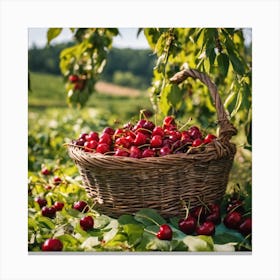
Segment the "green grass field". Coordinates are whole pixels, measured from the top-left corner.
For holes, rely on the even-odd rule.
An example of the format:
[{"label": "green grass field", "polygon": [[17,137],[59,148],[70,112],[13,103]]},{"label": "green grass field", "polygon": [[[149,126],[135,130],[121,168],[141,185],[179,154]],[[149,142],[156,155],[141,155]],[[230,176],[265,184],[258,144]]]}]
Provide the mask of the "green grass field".
[{"label": "green grass field", "polygon": [[[30,73],[31,86],[31,90],[28,97],[29,111],[46,110],[53,108],[59,109],[60,108],[66,110],[71,110],[67,103],[67,94],[64,88],[64,82],[62,76],[56,76],[48,74],[34,73]],[[115,115],[126,120],[138,115],[141,109],[151,109],[151,104],[147,92],[143,92],[137,97],[111,95],[98,92],[93,92],[88,102],[84,108],[80,110],[82,114],[87,110],[94,109],[104,113],[106,115]]]}]

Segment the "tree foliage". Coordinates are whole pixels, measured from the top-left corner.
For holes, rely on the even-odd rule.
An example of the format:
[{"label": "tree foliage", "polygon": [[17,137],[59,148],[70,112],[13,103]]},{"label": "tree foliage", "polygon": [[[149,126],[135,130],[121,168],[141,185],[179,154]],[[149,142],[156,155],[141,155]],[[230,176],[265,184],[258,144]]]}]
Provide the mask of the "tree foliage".
[{"label": "tree foliage", "polygon": [[[247,146],[251,144],[251,101],[252,97],[251,88],[251,46],[245,46],[243,29],[237,28],[140,28],[138,33],[143,32],[153,53],[157,58],[154,66],[152,82],[150,90],[152,103],[155,111],[158,115],[172,114],[185,119],[189,117],[195,119],[204,126],[215,125],[215,109],[210,98],[208,89],[199,82],[194,80],[189,80],[179,85],[172,85],[169,80],[177,72],[187,67],[196,69],[209,75],[217,87],[229,116],[236,127],[246,136],[244,142]],[[71,29],[76,40],[74,45],[63,50],[60,55],[60,68],[65,80],[69,104],[84,106],[94,89],[94,85],[104,69],[112,43],[113,37],[119,34],[119,30],[115,28],[79,28]],[[74,83],[69,81],[70,75],[78,75],[83,84],[77,87]],[[60,31],[52,28],[48,32],[48,42],[59,35]],[[128,65],[134,61],[127,61]]]}]

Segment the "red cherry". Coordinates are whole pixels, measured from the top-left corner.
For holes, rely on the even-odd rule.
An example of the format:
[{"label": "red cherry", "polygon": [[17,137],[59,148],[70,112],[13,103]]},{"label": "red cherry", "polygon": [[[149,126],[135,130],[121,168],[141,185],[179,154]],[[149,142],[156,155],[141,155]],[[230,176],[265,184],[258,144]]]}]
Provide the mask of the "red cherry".
[{"label": "red cherry", "polygon": [[189,215],[188,217],[184,219],[180,219],[178,223],[180,230],[186,234],[191,234],[195,231],[197,223],[196,219],[193,217]]},{"label": "red cherry", "polygon": [[240,200],[232,200],[228,205],[226,210],[228,214],[230,212],[236,211],[242,214],[246,211],[245,210],[243,206],[243,202]]},{"label": "red cherry", "polygon": [[85,142],[86,142],[86,141],[82,139],[77,139],[79,140],[75,141],[74,142],[75,145],[83,147]]},{"label": "red cherry", "polygon": [[111,135],[111,136],[114,135],[115,131],[114,129],[110,127],[106,127],[106,129],[105,127],[102,133],[104,134],[105,133]]},{"label": "red cherry", "polygon": [[164,146],[160,149],[159,154],[159,156],[164,156],[170,154],[171,154],[172,151],[171,150],[168,146]]},{"label": "red cherry", "polygon": [[103,143],[109,145],[109,147],[112,143],[112,137],[111,135],[107,133],[103,133],[100,137],[99,142],[99,144]]},{"label": "red cherry", "polygon": [[62,181],[60,177],[59,176],[55,176],[53,179],[53,183],[56,185],[60,184]]},{"label": "red cherry", "polygon": [[43,216],[51,218],[54,218],[56,214],[56,210],[55,207],[52,206],[50,207],[45,206],[43,207],[41,212]]},{"label": "red cherry", "polygon": [[74,203],[73,208],[74,209],[79,210],[77,211],[83,212],[85,213],[89,211],[89,207],[87,203],[86,202],[81,200],[82,201],[78,201]]},{"label": "red cherry", "polygon": [[54,238],[50,238],[46,240],[45,241],[42,245],[41,249],[43,250],[41,251],[62,251],[63,247],[63,243],[58,239]]},{"label": "red cherry", "polygon": [[142,153],[140,149],[139,148],[135,146],[131,146],[130,151],[130,157],[135,158],[140,158],[142,157]]},{"label": "red cherry", "polygon": [[194,208],[191,211],[191,215],[195,218],[200,222],[205,220],[207,214],[207,210],[205,206],[198,206]]},{"label": "red cherry", "polygon": [[239,212],[235,211],[228,213],[225,217],[223,221],[226,227],[230,228],[231,229],[238,229],[239,225],[240,225],[242,220],[242,216]]},{"label": "red cherry", "polygon": [[215,135],[211,134],[207,134],[203,141],[205,145],[206,144],[207,144],[211,142],[216,138],[217,138]]},{"label": "red cherry", "polygon": [[244,236],[246,236],[252,233],[252,220],[249,216],[249,218],[244,219],[239,226],[238,230],[239,230],[240,233]]},{"label": "red cherry", "polygon": [[138,132],[136,135],[136,137],[133,142],[134,145],[139,146],[145,144],[147,141],[147,136],[141,132]]},{"label": "red cherry", "polygon": [[86,216],[80,219],[80,225],[83,230],[86,231],[93,229],[94,223],[94,221],[92,217],[90,216]]},{"label": "red cherry", "polygon": [[212,212],[206,216],[205,221],[210,221],[217,225],[218,223],[219,225],[221,221],[221,217],[219,212],[214,211]]},{"label": "red cherry", "polygon": [[188,131],[189,134],[191,138],[195,140],[196,139],[200,139],[202,138],[202,134],[199,129],[198,127],[194,126],[192,126]]},{"label": "red cherry", "polygon": [[86,137],[89,135],[86,133],[81,133],[79,137],[79,139],[81,139],[85,141],[86,141]]},{"label": "red cherry", "polygon": [[144,150],[142,154],[142,158],[151,157],[155,157],[156,153],[155,150],[147,148],[147,149]]},{"label": "red cherry", "polygon": [[156,148],[161,147],[163,142],[162,137],[163,136],[157,135],[156,135],[152,137],[150,141],[150,145],[152,148]]},{"label": "red cherry", "polygon": [[126,150],[120,149],[116,149],[116,152],[115,150],[114,156],[121,156],[128,157],[129,155],[129,154]]},{"label": "red cherry", "polygon": [[121,137],[116,139],[115,144],[115,146],[120,146],[125,148],[129,148],[131,145],[133,141],[134,140],[123,136]]},{"label": "red cherry", "polygon": [[64,205],[64,203],[59,201],[56,201],[53,206],[55,206],[53,207],[57,210],[55,211],[61,211],[63,209]]},{"label": "red cherry", "polygon": [[84,143],[85,151],[88,152],[93,152],[94,148],[95,150],[98,144],[99,143],[95,140],[92,140],[88,142],[87,141]]},{"label": "red cherry", "polygon": [[51,172],[48,168],[44,167],[43,169],[42,167],[41,174],[46,175],[50,175],[51,173]]},{"label": "red cherry", "polygon": [[41,208],[47,205],[47,200],[45,198],[39,197],[37,197],[33,200],[39,204],[40,208]]},{"label": "red cherry", "polygon": [[192,142],[192,146],[195,147],[201,146],[203,144],[203,140],[199,139],[201,138],[197,138]]},{"label": "red cherry", "polygon": [[124,135],[125,134],[125,130],[121,128],[117,128],[114,133],[113,138],[115,139],[120,137]]},{"label": "red cherry", "polygon": [[75,83],[78,82],[79,78],[79,76],[77,75],[70,75],[68,78],[68,79],[71,83]]},{"label": "red cherry", "polygon": [[166,116],[163,121],[163,125],[166,126],[174,125],[175,124],[175,120],[174,117],[170,116]]},{"label": "red cherry", "polygon": [[94,140],[98,142],[99,140],[99,134],[96,132],[93,131],[91,132],[87,135],[86,134],[85,140],[88,141]]},{"label": "red cherry", "polygon": [[196,233],[199,235],[206,235],[210,236],[215,234],[215,224],[213,222],[209,221],[205,221],[203,224],[199,225],[196,229]]},{"label": "red cherry", "polygon": [[152,133],[153,130],[155,126],[153,122],[147,120],[146,123],[145,121],[142,127],[147,130],[148,130]]},{"label": "red cherry", "polygon": [[156,235],[159,239],[164,240],[171,240],[172,238],[172,234],[173,234],[172,230],[169,225],[165,224],[164,224],[162,225],[161,225],[159,230]]},{"label": "red cherry", "polygon": [[96,152],[99,153],[104,154],[110,151],[110,146],[108,144],[104,143],[100,143],[96,148]]},{"label": "red cherry", "polygon": [[164,131],[162,127],[158,126],[157,126],[153,129],[152,134],[152,136],[158,135],[162,137],[164,136]]}]

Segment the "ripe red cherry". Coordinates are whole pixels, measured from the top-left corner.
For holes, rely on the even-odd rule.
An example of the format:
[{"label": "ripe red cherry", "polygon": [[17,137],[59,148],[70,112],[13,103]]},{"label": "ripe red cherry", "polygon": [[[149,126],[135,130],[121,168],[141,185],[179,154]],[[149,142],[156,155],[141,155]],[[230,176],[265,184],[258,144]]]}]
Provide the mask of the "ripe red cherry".
[{"label": "ripe red cherry", "polygon": [[121,149],[116,149],[116,152],[115,150],[114,156],[121,156],[128,157],[129,155],[129,153],[127,151],[120,148]]},{"label": "ripe red cherry", "polygon": [[191,234],[195,231],[197,223],[196,219],[193,217],[189,215],[188,217],[184,219],[180,219],[178,223],[180,230],[186,234]]},{"label": "ripe red cherry", "polygon": [[53,179],[53,183],[56,185],[60,184],[62,181],[60,177],[59,176],[55,176]]},{"label": "ripe red cherry", "polygon": [[115,144],[115,146],[120,146],[125,148],[129,148],[131,145],[133,141],[133,139],[126,137],[122,136],[122,137],[116,139]]},{"label": "ripe red cherry", "polygon": [[175,124],[175,120],[174,117],[170,116],[166,116],[163,121],[163,125],[167,127],[171,125],[174,125]]},{"label": "ripe red cherry", "polygon": [[244,236],[246,236],[252,233],[252,220],[251,218],[247,218],[240,223],[242,224],[240,224],[238,229],[240,233]]},{"label": "ripe red cherry", "polygon": [[195,147],[197,147],[203,144],[203,140],[199,139],[201,138],[197,138],[192,142],[192,146]]},{"label": "ripe red cherry", "polygon": [[205,206],[199,206],[195,207],[195,208],[191,210],[191,215],[195,218],[200,222],[205,220],[207,214],[207,210]]},{"label": "ripe red cherry", "polygon": [[107,133],[103,133],[103,135],[102,133],[99,140],[99,144],[103,143],[109,145],[113,144],[112,143],[112,137],[111,135]]},{"label": "ripe red cherry", "polygon": [[87,152],[93,152],[94,148],[95,150],[98,144],[99,143],[95,140],[90,140],[88,143],[87,140],[84,144],[85,150]]},{"label": "ripe red cherry", "polygon": [[99,136],[97,132],[92,131],[92,132],[89,133],[85,138],[86,141],[89,141],[94,140],[98,142],[99,140]]},{"label": "ripe red cherry", "polygon": [[236,211],[242,214],[246,211],[245,210],[243,206],[243,202],[240,200],[232,200],[228,205],[226,210],[228,213],[231,212]]},{"label": "ripe red cherry", "polygon": [[135,146],[131,146],[130,151],[130,157],[135,158],[140,158],[142,157],[142,153],[140,149],[139,148]]},{"label": "ripe red cherry", "polygon": [[86,231],[93,229],[94,223],[94,221],[92,217],[90,216],[86,216],[80,219],[80,225],[83,230]]},{"label": "ripe red cherry", "polygon": [[239,212],[235,211],[228,213],[225,217],[223,221],[226,227],[230,228],[231,229],[238,229],[239,225],[240,225],[242,220],[242,216]]},{"label": "ripe red cherry", "polygon": [[74,203],[73,208],[74,209],[79,210],[77,211],[83,212],[85,213],[89,211],[89,207],[87,203],[86,202],[81,200],[82,201],[78,201]]},{"label": "ripe red cherry", "polygon": [[209,221],[205,221],[203,224],[199,225],[196,229],[196,233],[199,235],[206,235],[210,236],[215,234],[215,224],[213,222]]},{"label": "ripe red cherry", "polygon": [[156,153],[155,150],[147,148],[147,149],[144,150],[142,154],[142,158],[149,157],[155,157]]},{"label": "ripe red cherry", "polygon": [[86,137],[88,136],[88,133],[81,133],[79,137],[79,139],[81,139],[85,141],[86,141]]},{"label": "ripe red cherry", "polygon": [[152,136],[158,135],[162,137],[164,136],[164,131],[162,127],[158,126],[157,126],[153,129],[152,134]]},{"label": "ripe red cherry", "polygon": [[79,78],[79,76],[77,75],[70,75],[68,78],[68,79],[71,83],[75,83],[78,82]]},{"label": "ripe red cherry", "polygon": [[33,200],[39,204],[40,208],[42,208],[47,205],[47,202],[45,198],[39,197],[37,197]]},{"label": "ripe red cherry", "polygon": [[57,211],[61,211],[63,209],[64,205],[64,203],[59,201],[56,201],[53,206],[56,210]]},{"label": "ripe red cherry", "polygon": [[108,144],[104,143],[100,143],[96,148],[96,152],[99,153],[104,154],[110,151],[110,146]]},{"label": "ripe red cherry", "polygon": [[156,135],[152,137],[150,141],[150,145],[152,148],[156,148],[161,147],[163,142],[162,137],[163,136],[157,135]]},{"label": "ripe red cherry", "polygon": [[153,122],[147,120],[146,123],[145,121],[142,127],[147,130],[148,130],[152,133],[153,130],[155,126]]},{"label": "ripe red cherry", "polygon": [[221,221],[221,217],[219,212],[214,212],[216,211],[212,212],[206,216],[205,221],[210,221],[217,225],[218,223],[219,225]]},{"label": "ripe red cherry", "polygon": [[51,206],[51,207],[44,206],[41,211],[42,215],[46,217],[53,218],[54,218],[56,214],[56,211],[55,207]]},{"label": "ripe red cherry", "polygon": [[162,225],[161,225],[159,230],[156,235],[159,239],[164,240],[171,240],[172,238],[172,234],[173,234],[172,230],[169,225],[165,224],[164,224]]},{"label": "ripe red cherry", "polygon": [[111,136],[114,135],[115,131],[114,129],[110,127],[106,127],[105,129],[104,127],[103,134],[105,133],[111,135]]},{"label": "ripe red cherry", "polygon": [[171,154],[172,151],[171,150],[169,147],[170,146],[163,146],[160,150],[159,152],[159,156],[164,156],[170,154]]},{"label": "ripe red cherry", "polygon": [[50,238],[46,240],[45,241],[42,245],[41,249],[43,250],[41,251],[62,251],[63,247],[63,243],[58,239],[54,238]]},{"label": "ripe red cherry", "polygon": [[74,143],[75,145],[83,147],[85,142],[86,142],[86,141],[80,138],[80,140],[79,138],[76,142],[75,140]]},{"label": "ripe red cherry", "polygon": [[145,144],[147,140],[147,136],[141,132],[138,132],[135,139],[134,138],[133,144],[137,146],[139,146]]},{"label": "ripe red cherry", "polygon": [[205,145],[206,144],[211,142],[216,138],[217,138],[215,135],[211,134],[207,134],[203,141]]},{"label": "ripe red cherry", "polygon": [[46,175],[50,175],[51,173],[51,172],[48,168],[44,167],[43,169],[42,167],[41,174]]}]

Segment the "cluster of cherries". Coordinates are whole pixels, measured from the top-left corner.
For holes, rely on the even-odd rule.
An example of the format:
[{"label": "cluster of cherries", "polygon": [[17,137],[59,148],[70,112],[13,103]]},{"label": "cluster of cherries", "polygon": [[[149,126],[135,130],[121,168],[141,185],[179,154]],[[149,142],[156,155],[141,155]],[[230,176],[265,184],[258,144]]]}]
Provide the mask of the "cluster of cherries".
[{"label": "cluster of cherries", "polygon": [[[46,240],[45,240],[43,244],[42,245],[42,251],[62,251],[63,247],[63,243],[57,238],[50,238]],[[88,231],[93,229],[94,227],[94,220],[91,215],[86,215],[80,219],[79,223],[81,227],[84,231]],[[87,203],[85,201],[81,200],[76,202],[73,205],[73,209],[83,213],[87,213],[89,211],[89,207]],[[55,212],[58,211],[58,210],[54,210],[54,215],[50,215],[43,211],[44,207],[46,207],[47,206],[43,206],[42,211],[42,215],[47,217],[54,218],[55,216]],[[55,209],[56,202],[53,207],[52,205],[50,208],[54,207]],[[62,210],[64,203],[61,209],[58,209]]]},{"label": "cluster of cherries", "polygon": [[77,140],[73,141],[73,144],[81,148],[86,152],[91,153],[98,153],[107,155],[137,158],[156,157],[164,156],[169,154],[184,153],[188,151],[190,147],[197,147],[211,142],[217,137],[212,134],[207,134],[204,138],[200,129],[196,126],[192,126],[187,130],[181,131],[178,128],[173,116],[166,116],[161,126],[157,126],[151,121],[145,119],[141,119],[134,125],[130,123],[126,124],[122,127],[115,130],[109,126],[105,128],[100,135],[96,132],[92,131],[89,133],[82,133]]},{"label": "cluster of cherries", "polygon": [[78,90],[81,91],[85,88],[86,80],[86,76],[82,75],[81,76],[77,75],[73,74],[75,75],[71,75],[68,77],[68,81],[72,84],[73,84],[74,88],[74,90]]},{"label": "cluster of cherries", "polygon": [[[186,206],[186,217],[179,220],[178,222],[178,226],[181,231],[188,235],[193,234],[202,235],[206,235],[211,236],[215,234],[215,226],[221,223],[221,213],[220,206],[217,204],[211,203],[213,204],[197,206],[190,211]],[[231,199],[227,206],[226,213],[225,217],[223,219],[223,223],[227,228],[236,230],[240,232],[245,238],[252,233],[252,218],[245,216],[244,204],[242,200]],[[167,224],[162,224],[160,228],[156,235],[159,239],[164,240],[171,240],[173,233],[171,227]]]}]

